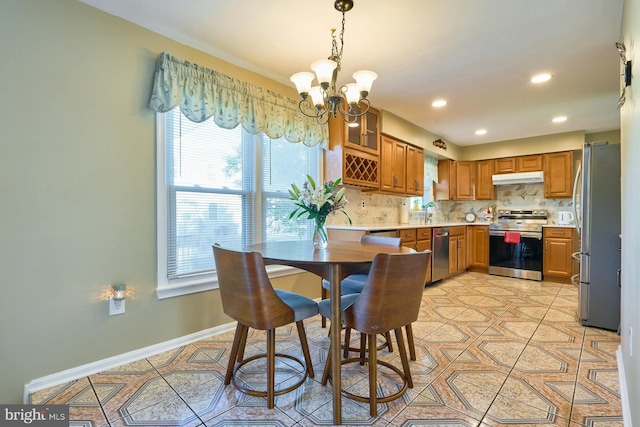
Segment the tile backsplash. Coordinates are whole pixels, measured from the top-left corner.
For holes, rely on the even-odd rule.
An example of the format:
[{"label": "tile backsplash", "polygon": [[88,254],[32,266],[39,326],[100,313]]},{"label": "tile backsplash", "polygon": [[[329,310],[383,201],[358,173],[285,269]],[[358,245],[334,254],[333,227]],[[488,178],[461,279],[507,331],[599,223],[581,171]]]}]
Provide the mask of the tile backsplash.
[{"label": "tile backsplash", "polygon": [[[543,184],[515,184],[496,187],[496,200],[486,201],[436,201],[437,209],[430,208],[429,212],[433,212],[433,222],[458,222],[463,221],[465,214],[471,212],[475,213],[478,221],[485,221],[485,214],[489,206],[497,206],[497,209],[546,209],[549,213],[549,224],[557,224],[557,211],[573,210],[572,198],[548,199],[544,198],[543,191]],[[346,189],[346,196],[349,202],[345,210],[351,219],[354,225],[396,225],[400,223],[401,203],[410,203],[411,198],[364,192],[353,189]],[[409,208],[409,224],[418,224],[424,222],[424,211],[415,212]],[[349,223],[342,214],[329,217],[328,223],[334,225],[345,225]]]}]

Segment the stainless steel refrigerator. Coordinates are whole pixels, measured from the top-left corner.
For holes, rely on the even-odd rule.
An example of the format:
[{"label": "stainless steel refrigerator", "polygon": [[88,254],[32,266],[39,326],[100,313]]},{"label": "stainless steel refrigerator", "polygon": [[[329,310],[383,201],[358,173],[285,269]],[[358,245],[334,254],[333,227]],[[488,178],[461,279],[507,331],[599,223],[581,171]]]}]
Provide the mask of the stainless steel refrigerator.
[{"label": "stainless steel refrigerator", "polygon": [[574,187],[574,203],[576,224],[580,237],[580,251],[576,255],[581,260],[578,278],[579,284],[579,316],[583,325],[618,331],[620,322],[620,305],[621,285],[620,281],[621,251],[621,184],[620,145],[599,142],[584,144],[581,167],[578,173]]}]

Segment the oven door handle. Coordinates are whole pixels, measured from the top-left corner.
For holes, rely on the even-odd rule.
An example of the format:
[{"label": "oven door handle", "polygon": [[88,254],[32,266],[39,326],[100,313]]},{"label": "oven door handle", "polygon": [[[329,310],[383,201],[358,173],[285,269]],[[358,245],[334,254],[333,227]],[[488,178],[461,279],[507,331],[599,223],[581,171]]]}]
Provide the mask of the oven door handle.
[{"label": "oven door handle", "polygon": [[[528,238],[533,238],[538,240],[542,240],[542,235],[541,233],[529,232],[519,232],[521,236],[521,237]],[[505,235],[505,231],[494,230],[490,230],[489,233],[490,236],[498,236],[502,237]]]}]

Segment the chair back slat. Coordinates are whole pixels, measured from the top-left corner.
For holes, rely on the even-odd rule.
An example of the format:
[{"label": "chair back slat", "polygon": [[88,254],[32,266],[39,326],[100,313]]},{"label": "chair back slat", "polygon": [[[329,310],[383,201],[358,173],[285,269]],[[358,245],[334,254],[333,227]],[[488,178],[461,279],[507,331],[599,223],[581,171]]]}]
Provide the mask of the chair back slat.
[{"label": "chair back slat", "polygon": [[364,333],[371,334],[381,333],[408,325],[416,321],[418,317],[424,285],[424,280],[431,254],[426,252],[407,254],[379,254],[374,258],[366,284],[359,297],[344,313],[346,325]]},{"label": "chair back slat", "polygon": [[214,244],[213,249],[223,310],[230,317],[254,329],[266,330],[294,322],[294,311],[277,296],[267,275],[263,258],[258,252],[241,252],[224,249]]},{"label": "chair back slat", "polygon": [[385,236],[367,235],[363,235],[360,239],[360,243],[369,243],[383,245],[391,246],[400,247],[402,242],[402,239],[398,237]]}]

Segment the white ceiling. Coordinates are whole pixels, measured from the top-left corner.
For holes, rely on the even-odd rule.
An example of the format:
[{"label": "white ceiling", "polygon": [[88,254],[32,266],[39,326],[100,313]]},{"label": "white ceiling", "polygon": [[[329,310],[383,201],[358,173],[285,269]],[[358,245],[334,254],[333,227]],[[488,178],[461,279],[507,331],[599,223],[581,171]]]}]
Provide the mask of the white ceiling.
[{"label": "white ceiling", "polygon": [[[355,6],[346,16],[342,70],[339,83],[351,81],[351,74],[358,69],[369,69],[379,73],[369,97],[374,106],[392,113],[459,145],[468,145],[580,130],[589,133],[619,128],[620,57],[614,45],[620,37],[623,0],[354,0]],[[80,0],[85,3],[238,65],[290,85],[289,76],[298,71],[309,71],[310,62],[328,57],[331,51],[330,28],[340,28],[341,13],[336,11],[331,0]],[[552,73],[552,80],[542,85],[532,85],[529,78],[540,72]],[[437,110],[430,105],[436,98],[445,98],[449,104]],[[566,123],[554,124],[550,120],[559,115],[568,116]],[[479,127],[488,130],[485,136],[474,135]]]}]

